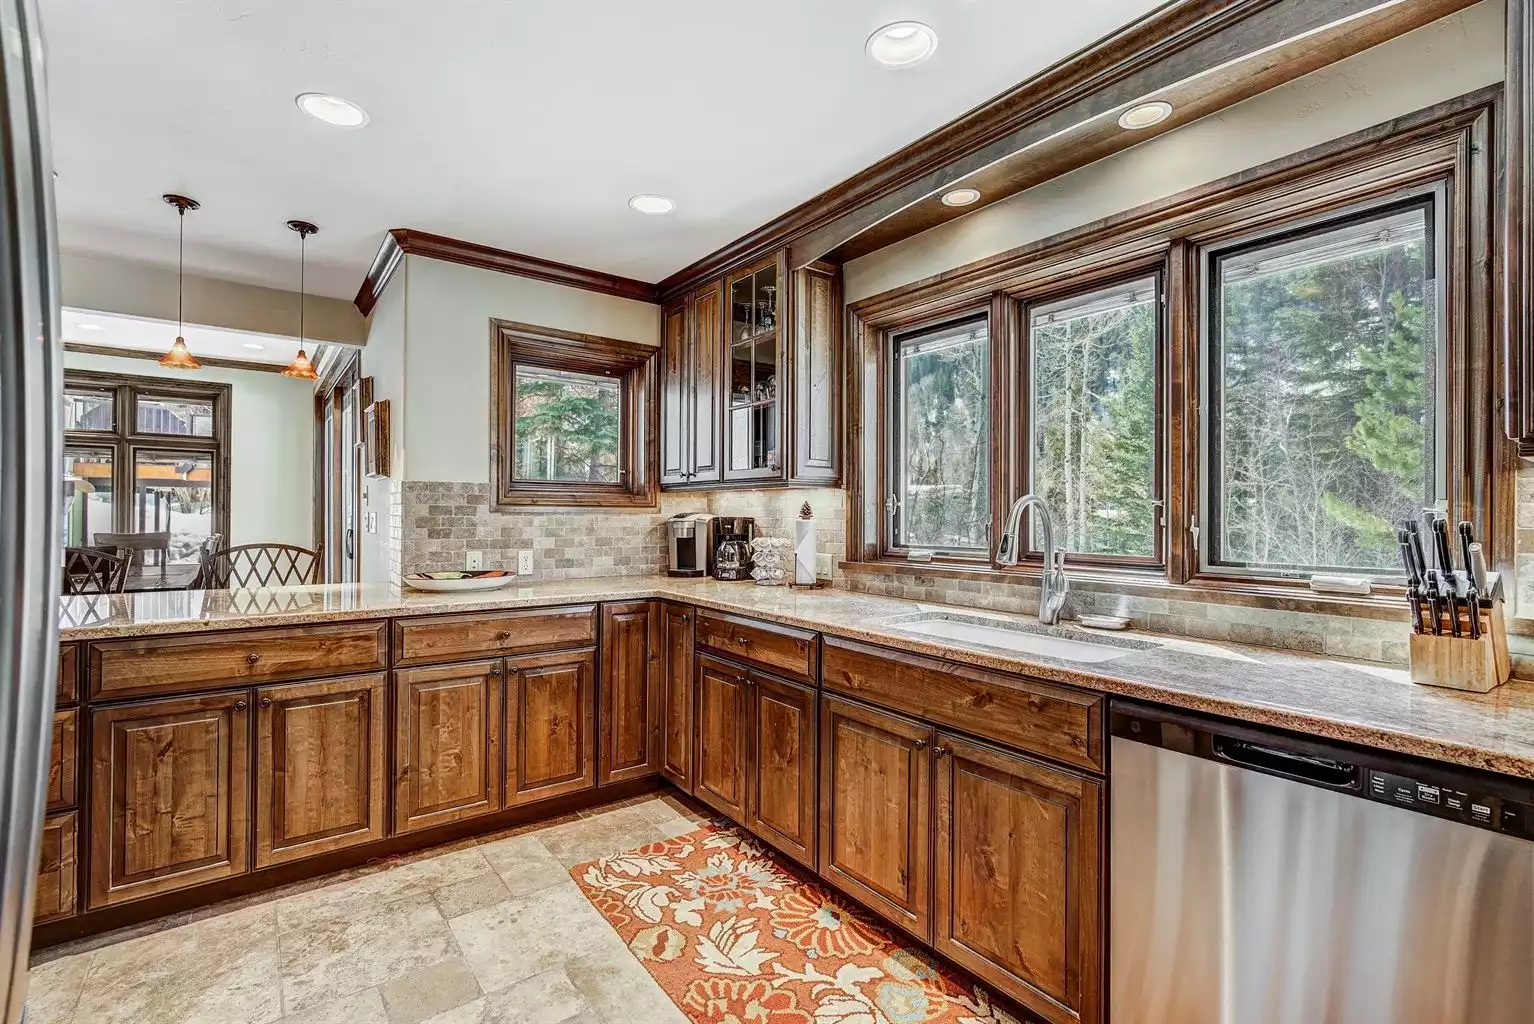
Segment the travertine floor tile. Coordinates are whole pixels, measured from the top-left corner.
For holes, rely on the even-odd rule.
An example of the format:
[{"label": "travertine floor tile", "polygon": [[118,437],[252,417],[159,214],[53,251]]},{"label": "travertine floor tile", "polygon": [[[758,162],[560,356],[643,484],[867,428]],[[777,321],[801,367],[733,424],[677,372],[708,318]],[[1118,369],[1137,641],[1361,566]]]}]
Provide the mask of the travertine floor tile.
[{"label": "travertine floor tile", "polygon": [[570,878],[568,870],[548,849],[536,835],[526,835],[497,841],[481,847],[481,853],[499,875],[510,896],[518,896],[568,882]]},{"label": "travertine floor tile", "polygon": [[501,902],[511,897],[511,893],[498,875],[491,870],[482,875],[467,879],[433,890],[432,894],[444,917],[451,918]]},{"label": "travertine floor tile", "polygon": [[561,966],[567,959],[605,950],[626,952],[625,946],[603,917],[595,910],[572,881],[522,896],[449,921],[452,932],[485,992],[501,990],[532,976]]},{"label": "travertine floor tile", "polygon": [[390,1024],[413,1024],[480,998],[481,991],[473,972],[463,957],[454,957],[397,978],[382,986],[381,992]]},{"label": "travertine floor tile", "polygon": [[616,807],[568,824],[560,825],[538,833],[538,837],[559,862],[567,867],[667,838],[641,809],[633,807]]},{"label": "travertine floor tile", "polygon": [[429,894],[416,892],[372,907],[357,907],[351,916],[335,914],[333,906],[326,906],[324,914],[306,920],[293,913],[280,913],[282,994],[287,1013],[291,1014],[401,977],[454,956],[458,953],[448,926]]},{"label": "travertine floor tile", "polygon": [[375,987],[314,1007],[310,1010],[284,1017],[279,1024],[389,1024],[380,990]]},{"label": "travertine floor tile", "polygon": [[158,1024],[227,1024],[231,1021],[265,1024],[281,1017],[276,920],[272,906],[260,906],[107,947],[90,954],[90,973],[72,1019],[93,1024],[154,1021]]},{"label": "travertine floor tile", "polygon": [[32,968],[30,972],[27,1004],[28,1024],[69,1024],[81,996],[90,966],[90,952],[55,960]]},{"label": "travertine floor tile", "polygon": [[592,1013],[585,1000],[562,971],[554,970],[541,973],[444,1014],[432,1018],[426,1024],[587,1024],[600,1024],[599,1019]]},{"label": "travertine floor tile", "polygon": [[688,1018],[669,998],[640,962],[619,942],[613,947],[572,958],[565,963],[563,970],[601,1019],[626,1024],[688,1024]]},{"label": "travertine floor tile", "polygon": [[471,846],[434,857],[401,862],[375,872],[285,898],[277,902],[280,925],[285,929],[324,917],[356,917],[383,903],[402,896],[416,894],[424,895],[488,873],[490,868],[477,847]]}]

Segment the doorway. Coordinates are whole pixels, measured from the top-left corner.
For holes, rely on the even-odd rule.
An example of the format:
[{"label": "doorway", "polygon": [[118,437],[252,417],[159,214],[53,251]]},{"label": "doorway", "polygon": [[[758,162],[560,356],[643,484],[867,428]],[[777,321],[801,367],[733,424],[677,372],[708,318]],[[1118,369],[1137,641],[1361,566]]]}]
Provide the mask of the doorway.
[{"label": "doorway", "polygon": [[327,583],[356,583],[360,581],[360,545],[358,532],[362,471],[361,417],[362,409],[360,353],[355,353],[337,377],[334,384],[316,397],[321,449],[316,487],[320,508],[320,534],[323,539],[324,578]]}]

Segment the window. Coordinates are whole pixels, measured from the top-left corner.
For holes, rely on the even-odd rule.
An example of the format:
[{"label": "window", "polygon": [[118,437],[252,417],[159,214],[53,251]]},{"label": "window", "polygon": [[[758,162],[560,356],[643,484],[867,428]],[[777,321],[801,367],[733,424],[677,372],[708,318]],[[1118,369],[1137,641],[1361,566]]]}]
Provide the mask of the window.
[{"label": "window", "polygon": [[1399,578],[1396,524],[1445,498],[1445,471],[1442,455],[1444,329],[1436,268],[1443,261],[1444,240],[1437,234],[1439,195],[1431,195],[1215,251],[1207,262],[1209,411],[1206,437],[1208,533],[1205,566],[1229,572],[1303,576],[1330,571]]},{"label": "window", "polygon": [[894,338],[891,491],[885,502],[890,517],[892,547],[953,553],[986,552],[990,546],[990,349],[988,321],[981,317]]},{"label": "window", "polygon": [[651,421],[658,400],[655,347],[493,320],[492,368],[492,476],[498,505],[609,506],[650,507],[656,503],[656,484],[647,465],[647,455],[654,443]]},{"label": "window", "polygon": [[[1057,549],[1082,556],[1155,562],[1161,557],[1161,483],[1158,421],[1161,306],[1159,276],[1152,275],[1027,308],[1031,401],[1030,491],[1040,495],[1048,508]],[[1038,551],[1042,543],[1036,522],[1032,549]]]},{"label": "window", "polygon": [[64,546],[89,546],[103,533],[169,532],[169,562],[186,565],[197,561],[202,543],[214,534],[229,535],[227,460],[229,384],[171,383],[161,379],[71,370],[65,372],[64,430],[65,444],[62,478],[62,539]]}]

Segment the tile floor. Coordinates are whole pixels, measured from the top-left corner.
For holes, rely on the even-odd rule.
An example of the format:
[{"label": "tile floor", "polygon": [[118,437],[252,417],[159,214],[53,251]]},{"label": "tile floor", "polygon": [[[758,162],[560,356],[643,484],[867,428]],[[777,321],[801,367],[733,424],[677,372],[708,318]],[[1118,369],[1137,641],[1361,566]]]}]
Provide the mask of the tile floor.
[{"label": "tile floor", "polygon": [[707,818],[694,807],[671,795],[652,795],[444,847],[42,952],[34,959],[29,1000],[29,1024],[421,1024],[687,1024],[681,1013],[577,888],[567,869],[578,863],[690,831]]}]

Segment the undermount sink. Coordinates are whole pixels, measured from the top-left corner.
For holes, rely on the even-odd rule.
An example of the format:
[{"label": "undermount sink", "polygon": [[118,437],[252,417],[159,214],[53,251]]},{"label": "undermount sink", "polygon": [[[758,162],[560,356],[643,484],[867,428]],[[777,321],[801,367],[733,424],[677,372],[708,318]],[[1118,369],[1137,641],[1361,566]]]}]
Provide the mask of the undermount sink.
[{"label": "undermount sink", "polygon": [[899,630],[959,643],[1006,650],[1081,663],[1101,663],[1158,647],[1154,643],[1117,637],[1097,637],[1082,630],[1065,627],[1033,626],[1026,624],[951,613],[919,613],[886,623]]}]

